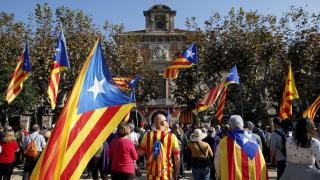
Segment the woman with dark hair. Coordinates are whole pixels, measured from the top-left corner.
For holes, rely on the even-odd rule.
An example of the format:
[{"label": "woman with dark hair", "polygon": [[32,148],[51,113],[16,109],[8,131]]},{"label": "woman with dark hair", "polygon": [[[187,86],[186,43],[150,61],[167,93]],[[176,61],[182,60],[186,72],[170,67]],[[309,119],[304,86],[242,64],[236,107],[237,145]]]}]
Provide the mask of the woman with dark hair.
[{"label": "woman with dark hair", "polygon": [[282,176],[281,175],[281,180],[310,180],[319,179],[320,175],[320,170],[317,170],[315,166],[315,162],[320,163],[320,141],[314,138],[315,134],[315,129],[313,123],[309,120],[300,118],[298,121],[295,128],[294,136],[287,138],[286,143],[287,165],[285,170]]},{"label": "woman with dark hair", "polygon": [[130,132],[130,128],[127,124],[123,123],[120,123],[117,130],[117,138],[116,138],[112,141],[110,145],[110,149],[109,153],[112,164],[111,165],[111,178],[115,180],[133,180],[135,171],[134,162],[138,159],[138,155],[134,145],[132,141],[128,139],[128,136]]}]

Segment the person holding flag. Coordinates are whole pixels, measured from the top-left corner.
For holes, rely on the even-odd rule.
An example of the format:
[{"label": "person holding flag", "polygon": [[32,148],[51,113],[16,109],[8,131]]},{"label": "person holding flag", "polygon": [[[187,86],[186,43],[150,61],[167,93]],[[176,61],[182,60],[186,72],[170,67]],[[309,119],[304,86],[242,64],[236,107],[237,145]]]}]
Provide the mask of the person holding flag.
[{"label": "person holding flag", "polygon": [[45,149],[42,153],[31,175],[31,180],[45,179],[48,180],[60,180],[79,179],[88,163],[110,134],[115,129],[125,116],[134,106],[129,96],[123,93],[119,87],[112,81],[112,77],[104,57],[101,42],[98,40],[84,63],[69,97],[52,132],[52,134]]},{"label": "person holding flag", "polygon": [[26,43],[25,48],[21,56],[18,57],[18,63],[13,74],[12,79],[6,91],[6,100],[9,104],[10,103],[18,96],[21,91],[23,86],[23,82],[27,79],[28,79],[31,74],[31,67],[29,53],[28,49],[28,45]]},{"label": "person holding flag", "polygon": [[250,131],[243,130],[244,123],[242,117],[238,115],[232,115],[229,120],[229,123],[231,131],[226,137],[222,138],[219,145],[218,145],[214,160],[214,163],[216,171],[216,175],[217,179],[228,180],[240,179],[243,180],[268,180],[267,167],[261,150],[256,140],[253,135]]},{"label": "person holding flag", "polygon": [[48,94],[48,96],[50,100],[52,109],[55,109],[56,105],[57,96],[60,79],[60,72],[64,71],[70,68],[68,59],[68,55],[67,51],[66,42],[64,36],[63,31],[61,31],[59,37],[55,51],[54,60],[53,65],[52,63],[52,68],[49,81]]}]

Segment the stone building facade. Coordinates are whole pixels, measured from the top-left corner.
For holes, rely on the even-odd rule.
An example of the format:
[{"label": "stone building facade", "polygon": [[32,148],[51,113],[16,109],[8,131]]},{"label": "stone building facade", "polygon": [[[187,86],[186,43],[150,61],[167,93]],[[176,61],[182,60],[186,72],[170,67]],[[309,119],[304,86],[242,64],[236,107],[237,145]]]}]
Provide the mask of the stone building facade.
[{"label": "stone building facade", "polygon": [[[176,12],[166,5],[158,4],[143,12],[145,19],[145,29],[141,30],[126,32],[119,35],[124,36],[133,35],[137,41],[137,47],[139,51],[139,58],[142,61],[150,61],[156,66],[160,73],[166,68],[177,54],[181,53],[181,49],[183,49],[187,46],[186,41],[186,35],[187,31],[175,28],[175,20]],[[169,80],[164,79],[160,74],[159,76],[160,84],[158,85],[160,97],[157,99],[151,99],[147,104],[138,104],[138,112],[133,113],[139,116],[139,119],[143,121],[149,121],[154,113],[158,111],[170,111],[172,119],[176,120],[179,115],[180,108],[175,105],[175,103],[170,100],[171,93],[169,88],[170,84]]]}]

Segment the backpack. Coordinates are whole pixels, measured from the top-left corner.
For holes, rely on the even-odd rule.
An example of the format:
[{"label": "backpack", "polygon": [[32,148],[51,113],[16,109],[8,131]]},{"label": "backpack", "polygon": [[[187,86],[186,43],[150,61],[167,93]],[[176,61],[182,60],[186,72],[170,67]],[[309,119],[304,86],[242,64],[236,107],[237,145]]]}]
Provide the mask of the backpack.
[{"label": "backpack", "polygon": [[[168,133],[166,133],[160,140],[156,140],[153,145],[152,150],[153,150],[150,156],[148,157],[147,162],[147,163],[151,164],[155,164],[154,163],[158,165],[158,167],[161,167],[161,164],[163,164],[163,160],[164,156],[162,152],[163,152],[163,144],[162,142],[165,137]],[[151,171],[150,175],[157,176],[162,176],[166,169],[160,168],[159,168],[154,171]]]},{"label": "backpack", "polygon": [[161,152],[162,145],[162,141],[168,133],[166,133],[161,139],[156,141],[155,143],[154,141],[153,150],[153,155],[155,160],[157,160],[157,159],[162,151]]},{"label": "backpack", "polygon": [[282,140],[282,147],[284,148],[281,149],[279,148],[281,152],[282,152],[285,157],[286,157],[286,138],[284,134],[277,130],[273,131],[280,136]]},{"label": "backpack", "polygon": [[[39,153],[38,152],[37,146],[35,140],[37,137],[37,136],[32,140],[30,141],[32,142],[29,142],[24,152],[25,157],[31,158],[35,158],[37,157]],[[31,140],[31,137],[30,138]]]}]

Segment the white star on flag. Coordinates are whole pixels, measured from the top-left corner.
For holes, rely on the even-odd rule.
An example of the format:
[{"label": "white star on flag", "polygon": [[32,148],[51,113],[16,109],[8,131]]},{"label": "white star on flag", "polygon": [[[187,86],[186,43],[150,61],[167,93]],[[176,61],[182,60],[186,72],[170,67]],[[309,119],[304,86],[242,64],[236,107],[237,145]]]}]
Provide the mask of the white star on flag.
[{"label": "white star on flag", "polygon": [[194,57],[192,56],[196,53],[192,53],[192,51],[187,50],[187,58],[191,57],[192,58]]},{"label": "white star on flag", "polygon": [[248,133],[249,132],[245,131],[243,137],[244,141],[243,139],[243,144],[245,144],[250,141],[251,142],[256,143],[252,138],[253,135]]},{"label": "white star on flag", "polygon": [[103,84],[105,80],[103,77],[103,79],[99,81],[97,78],[98,77],[95,77],[93,86],[88,89],[89,92],[93,92],[94,94],[94,100],[95,100],[98,94],[101,93],[105,93],[104,89],[103,88]]}]

